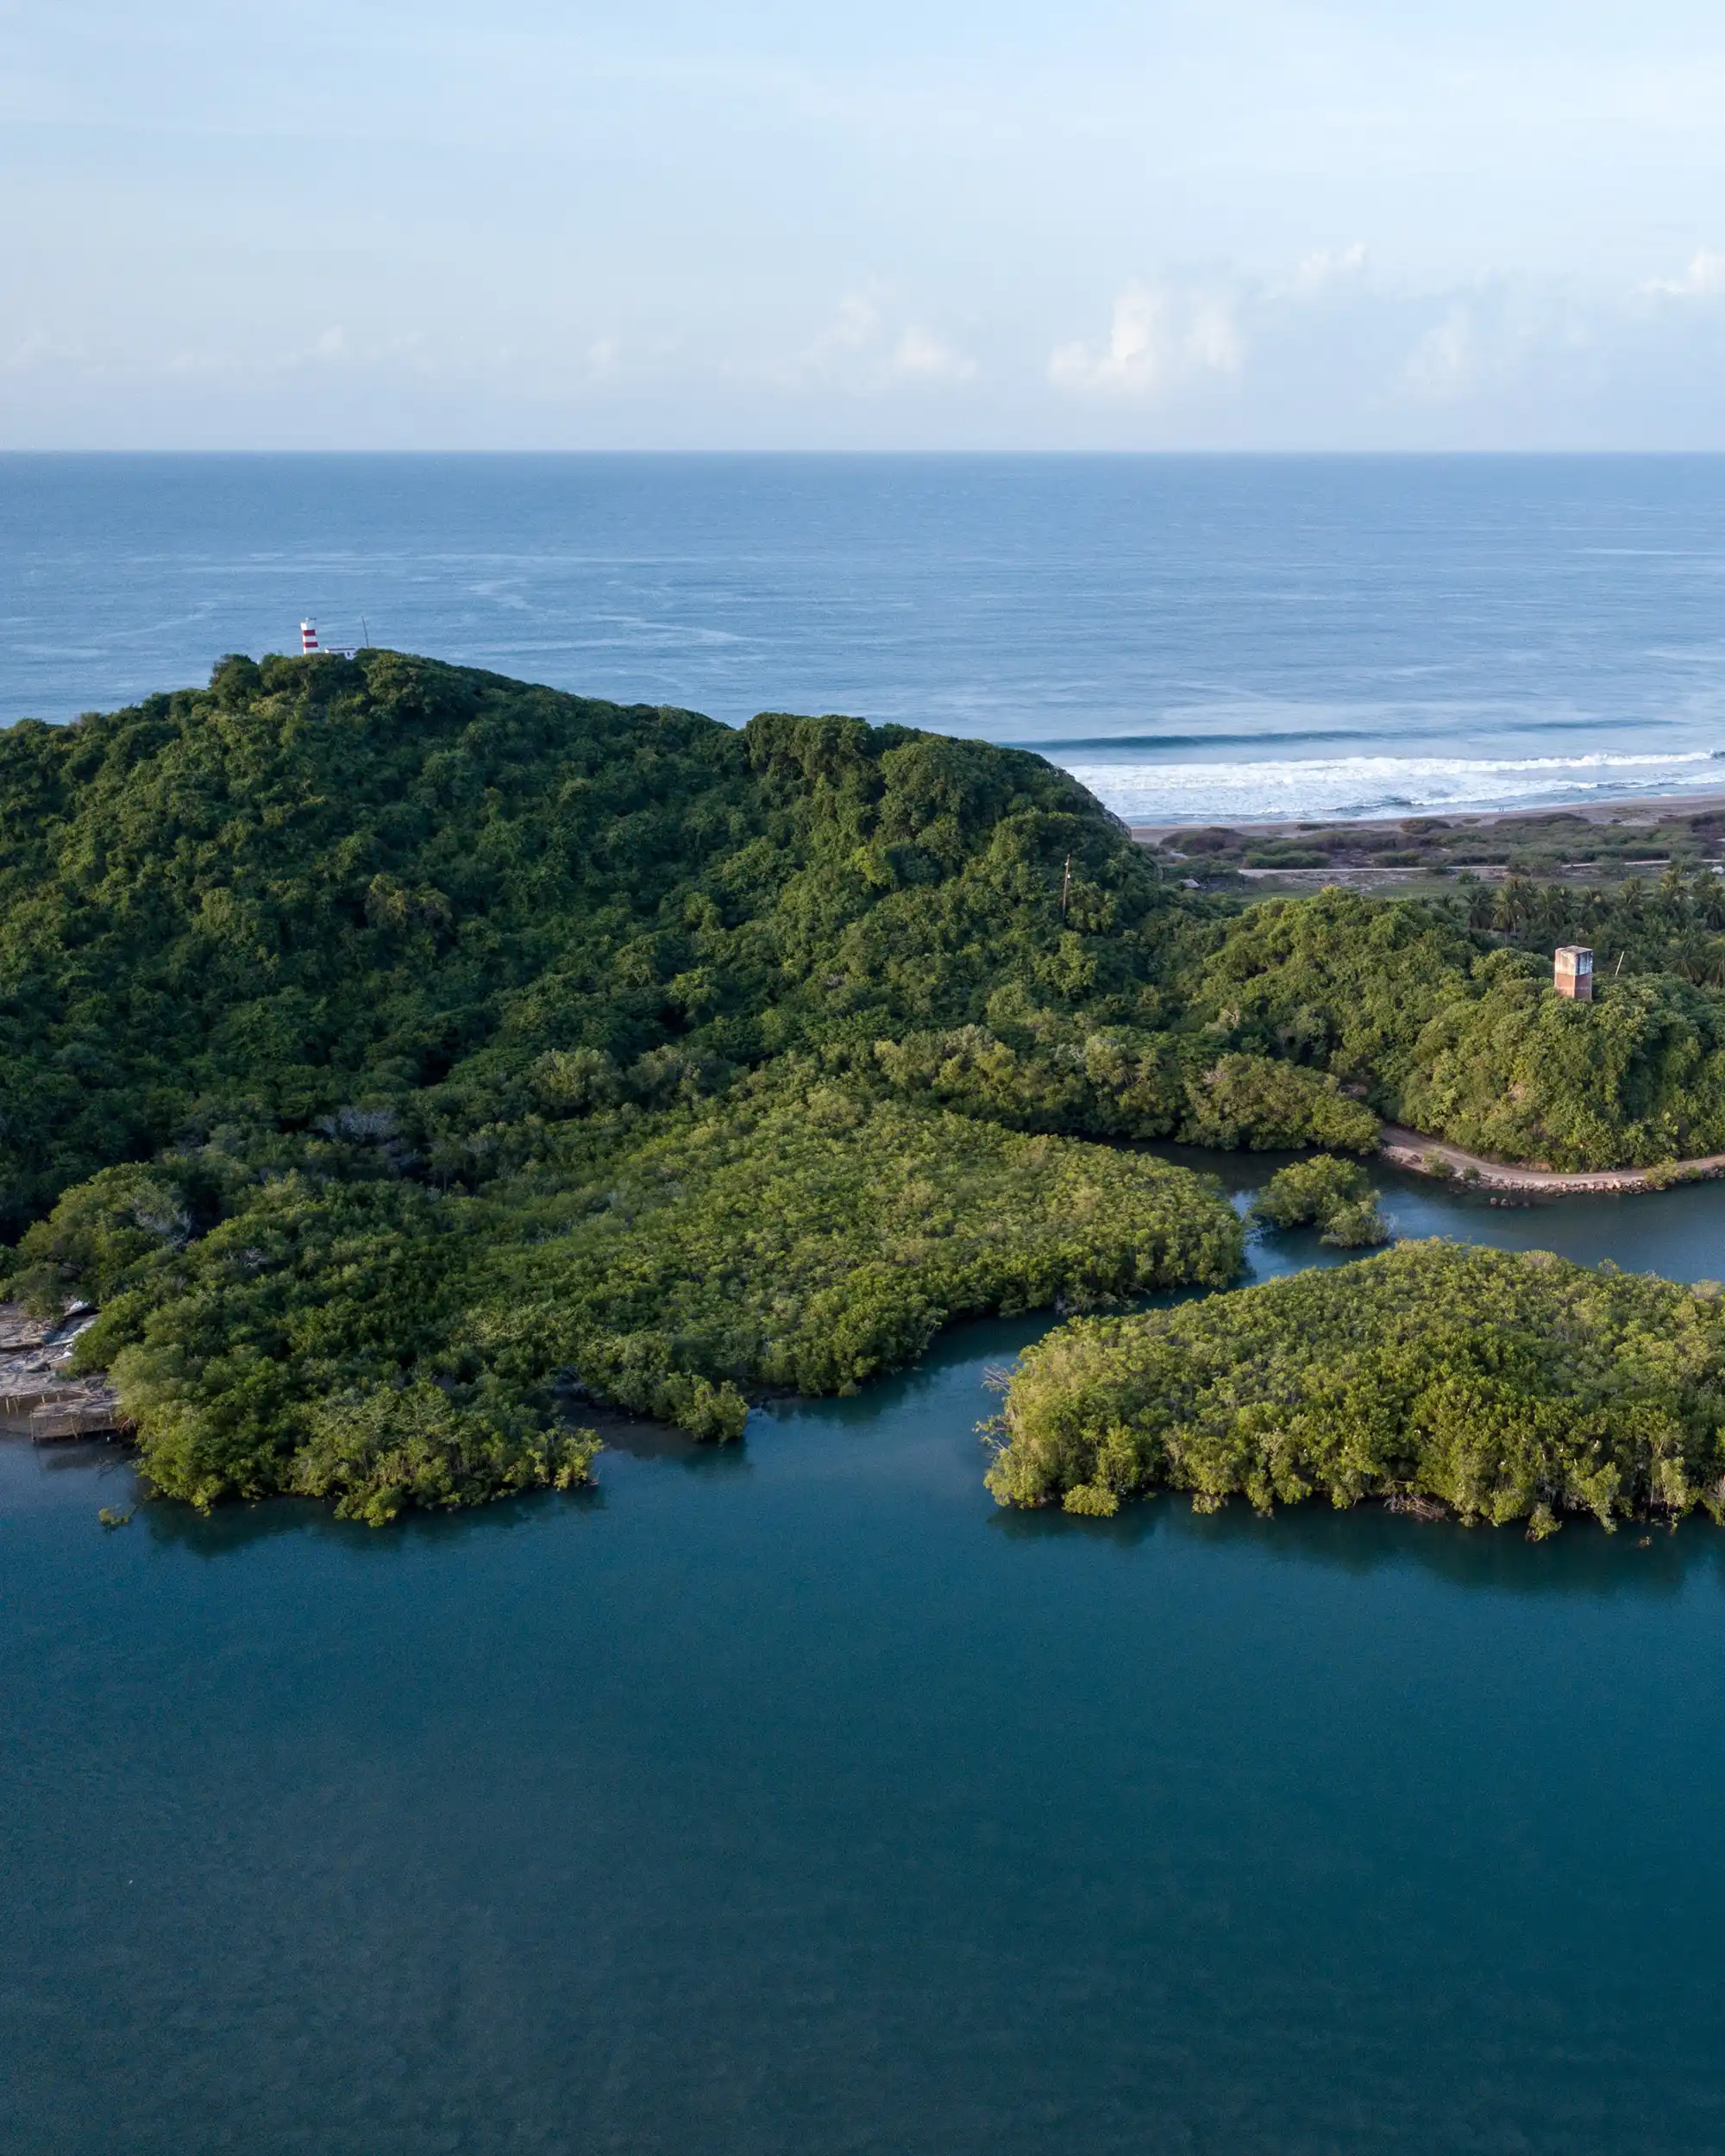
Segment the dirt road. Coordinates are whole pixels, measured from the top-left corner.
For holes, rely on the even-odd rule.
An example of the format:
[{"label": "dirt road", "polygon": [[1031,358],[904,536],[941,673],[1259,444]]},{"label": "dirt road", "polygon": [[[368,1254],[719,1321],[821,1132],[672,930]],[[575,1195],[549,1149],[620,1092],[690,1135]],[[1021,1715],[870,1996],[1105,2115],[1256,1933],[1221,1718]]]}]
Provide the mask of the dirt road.
[{"label": "dirt road", "polygon": [[1554,1194],[1629,1192],[1666,1187],[1671,1181],[1706,1180],[1725,1175],[1725,1154],[1663,1165],[1652,1171],[1628,1168],[1604,1171],[1563,1172],[1530,1166],[1495,1162],[1471,1154],[1447,1142],[1392,1125],[1385,1125],[1379,1134],[1379,1154],[1396,1165],[1423,1173],[1465,1177],[1484,1188]]}]

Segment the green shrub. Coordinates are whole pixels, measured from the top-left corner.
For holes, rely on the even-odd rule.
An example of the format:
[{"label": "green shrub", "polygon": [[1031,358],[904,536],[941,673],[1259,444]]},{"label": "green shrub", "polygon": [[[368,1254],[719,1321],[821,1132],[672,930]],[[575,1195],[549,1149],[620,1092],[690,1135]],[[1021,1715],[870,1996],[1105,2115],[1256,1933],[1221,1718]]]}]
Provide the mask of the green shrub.
[{"label": "green shrub", "polygon": [[[839,1393],[913,1361],[953,1318],[997,1311],[1107,1306],[1168,1286],[1226,1282],[1242,1259],[1239,1222],[1206,1180],[1155,1160],[907,1106],[793,1059],[724,1099],[646,1118],[626,1107],[600,1119],[539,1127],[536,1156],[467,1196],[386,1174],[265,1175],[235,1195],[229,1218],[188,1244],[144,1240],[78,1350],[84,1368],[110,1367],[156,1488],[197,1504],[290,1490],[332,1498],[345,1514],[378,1521],[408,1506],[447,1506],[570,1479],[592,1456],[561,1425],[569,1388],[722,1441],[741,1434],[751,1388]],[[85,1189],[66,1197],[43,1232],[72,1248],[66,1221],[88,1222],[92,1201]],[[104,1183],[123,1213],[129,1185]]]},{"label": "green shrub", "polygon": [[1002,1504],[1062,1503],[1074,1490],[1125,1497],[1167,1487],[1189,1489],[1200,1510],[1240,1493],[1260,1510],[1320,1495],[1343,1507],[1367,1498],[1436,1501],[1465,1522],[1525,1520],[1542,1534],[1567,1514],[1590,1513],[1606,1525],[1651,1510],[1675,1517],[1699,1506],[1725,1518],[1725,1313],[1717,1295],[1654,1278],[1584,1269],[1545,1253],[1514,1254],[1427,1241],[1344,1267],[1310,1271],[1165,1311],[1070,1322],[1026,1351],[1011,1381],[988,1482]]},{"label": "green shrub", "polygon": [[1251,1217],[1268,1225],[1285,1228],[1317,1224],[1325,1242],[1338,1247],[1364,1247],[1385,1242],[1389,1236],[1378,1211],[1377,1196],[1366,1171],[1358,1164],[1321,1155],[1279,1170],[1252,1203]]},{"label": "green shrub", "polygon": [[1187,1081],[1187,1111],[1178,1135],[1188,1143],[1227,1149],[1280,1150],[1314,1144],[1364,1152],[1376,1146],[1379,1119],[1363,1104],[1341,1095],[1335,1078],[1261,1056],[1235,1054],[1221,1057]]},{"label": "green shrub", "polygon": [[1437,909],[1411,900],[1378,900],[1341,889],[1327,889],[1308,899],[1268,900],[1245,912],[1193,966],[1189,990],[1194,1011],[1220,1033],[1230,1048],[1292,1062],[1372,1087],[1374,1100],[1393,1103],[1412,1067],[1422,1028],[1447,1002],[1467,997],[1476,946],[1458,924]]},{"label": "green shrub", "polygon": [[1345,1249],[1363,1249],[1383,1244],[1390,1239],[1389,1231],[1379,1210],[1375,1193],[1366,1198],[1338,1206],[1322,1217],[1320,1241],[1329,1246]]},{"label": "green shrub", "polygon": [[1165,1286],[1231,1280],[1242,1259],[1238,1221],[1212,1186],[1165,1163],[1045,1135],[1029,1137],[792,1075],[735,1094],[724,1105],[643,1137],[626,1151],[545,1163],[499,1188],[490,1201],[512,1232],[492,1246],[486,1292],[470,1336],[492,1365],[526,1376],[562,1364],[614,1400],[687,1423],[690,1415],[662,1389],[690,1376],[741,1391],[762,1385],[839,1393],[916,1359],[941,1326],[960,1316],[1126,1300]]},{"label": "green shrub", "polygon": [[1560,998],[1550,986],[1548,968],[1519,953],[1502,951],[1484,961],[1475,975],[1476,994],[1445,1005],[1423,1031],[1401,1102],[1402,1114],[1418,1128],[1436,1131],[1472,1151],[1573,1171],[1649,1163],[1725,1150],[1725,1033],[1718,999],[1678,980],[1642,977],[1600,981],[1594,1003]]},{"label": "green shrub", "polygon": [[294,1456],[286,1486],[313,1496],[336,1498],[336,1514],[382,1526],[405,1507],[429,1509],[459,1507],[537,1486],[568,1489],[587,1482],[600,1444],[593,1431],[544,1428],[518,1414],[459,1406],[438,1386],[422,1381],[320,1401],[310,1408],[307,1438]]}]

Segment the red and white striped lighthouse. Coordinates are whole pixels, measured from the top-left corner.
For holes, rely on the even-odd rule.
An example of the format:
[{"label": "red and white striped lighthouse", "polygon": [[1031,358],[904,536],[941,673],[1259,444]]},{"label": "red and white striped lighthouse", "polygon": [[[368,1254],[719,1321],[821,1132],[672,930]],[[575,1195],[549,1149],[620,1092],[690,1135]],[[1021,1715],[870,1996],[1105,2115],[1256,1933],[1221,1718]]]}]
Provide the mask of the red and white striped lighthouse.
[{"label": "red and white striped lighthouse", "polygon": [[302,620],[300,626],[302,655],[317,653],[319,649],[315,622],[309,620]]}]

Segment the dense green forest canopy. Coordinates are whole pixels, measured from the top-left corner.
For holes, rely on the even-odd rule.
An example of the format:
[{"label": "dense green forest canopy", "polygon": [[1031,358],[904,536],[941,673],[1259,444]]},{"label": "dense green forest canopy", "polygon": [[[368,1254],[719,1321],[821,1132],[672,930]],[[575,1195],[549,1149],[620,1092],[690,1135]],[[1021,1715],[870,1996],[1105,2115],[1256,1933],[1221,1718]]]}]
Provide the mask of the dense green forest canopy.
[{"label": "dense green forest canopy", "polygon": [[1649,1276],[1585,1269],[1543,1252],[1517,1254],[1426,1241],[1335,1269],[1314,1269],[1170,1310],[1070,1321],[1026,1351],[1010,1382],[989,1483],[1000,1502],[1109,1514],[1126,1497],[1166,1487],[1191,1491],[1198,1509],[1213,1509],[1238,1492],[1263,1510],[1323,1495],[1340,1507],[1371,1496],[1497,1524],[1525,1520],[1534,1536],[1552,1532],[1565,1514],[1590,1513],[1605,1524],[1651,1513],[1675,1519],[1698,1506],[1725,1520],[1725,1310],[1716,1282],[1692,1289]]},{"label": "dense green forest canopy", "polygon": [[14,1294],[104,1305],[84,1357],[111,1365],[158,1482],[185,1496],[310,1489],[369,1517],[581,1472],[571,1419],[584,1394],[729,1434],[751,1388],[842,1388],[916,1355],[938,1325],[969,1310],[1122,1300],[1154,1286],[1226,1281],[1239,1261],[1239,1224],[1199,1177],[1095,1150],[1100,1140],[1368,1150],[1386,1113],[1482,1148],[1572,1166],[1656,1160],[1725,1146],[1725,1006],[1704,981],[1637,960],[1587,1009],[1556,999],[1547,962],[1453,906],[1324,894],[1247,906],[1185,890],[1073,780],[1034,755],[846,718],[765,715],[735,730],[682,711],[608,705],[389,652],[221,662],[209,686],[58,728],[27,723],[0,734],[0,1189]]},{"label": "dense green forest canopy", "polygon": [[[1156,1160],[921,1109],[843,1083],[794,1056],[738,1083],[727,1098],[644,1116],[630,1106],[543,1130],[535,1156],[470,1193],[391,1170],[386,1136],[338,1138],[284,1150],[276,1173],[210,1144],[167,1164],[111,1169],[75,1191],[23,1243],[27,1259],[102,1296],[104,1314],[78,1343],[85,1365],[109,1368],[141,1430],[150,1473],[160,1488],[197,1501],[294,1489],[335,1497],[342,1511],[379,1521],[408,1504],[449,1503],[556,1477],[574,1456],[543,1434],[593,1395],[718,1439],[741,1434],[747,1390],[844,1391],[916,1357],[945,1322],[984,1312],[1124,1301],[1177,1282],[1224,1286],[1240,1265],[1243,1233],[1233,1211],[1195,1176]],[[187,1171],[224,1192],[218,1225],[195,1236],[174,1215]]]},{"label": "dense green forest canopy", "polygon": [[1320,1154],[1288,1164],[1275,1173],[1251,1205],[1250,1216],[1254,1221],[1276,1229],[1317,1225],[1323,1243],[1339,1248],[1365,1248],[1391,1240],[1368,1173],[1359,1163]]},{"label": "dense green forest canopy", "polygon": [[[1158,971],[1191,922],[1089,796],[1037,758],[849,720],[763,717],[739,733],[682,711],[611,706],[386,653],[356,660],[223,661],[210,687],[58,730],[26,724],[0,737],[0,1107],[15,1290],[42,1305],[83,1294],[104,1307],[81,1357],[111,1369],[159,1486],[196,1501],[298,1488],[367,1517],[579,1475],[590,1452],[569,1429],[583,1394],[668,1416],[707,1436],[740,1427],[745,1388],[842,1388],[915,1355],[941,1323],[965,1312],[1130,1297],[1172,1282],[1224,1282],[1239,1263],[1239,1224],[1198,1177],[1146,1159],[1122,1163],[1065,1133],[1165,1131],[1183,1111],[1184,1067],[1166,1051]],[[1361,1119],[1320,1074],[1296,1073],[1283,1118],[1304,1104]],[[977,1112],[1005,1067],[1004,1112]]]},{"label": "dense green forest canopy", "polygon": [[963,1058],[985,1022],[1038,1076],[1030,1122],[1070,1114],[1127,1129],[1178,1112],[1174,1075],[1130,1058],[1167,1014],[1155,983],[1168,939],[1186,926],[1115,824],[1073,782],[1034,756],[847,720],[761,718],[739,733],[682,711],[615,707],[391,654],[348,660],[224,661],[206,693],[171,695],[63,729],[26,724],[0,735],[0,972],[5,1204],[16,1228],[79,1176],[233,1119],[302,1127],[348,1106],[413,1101],[425,1141],[463,1158],[485,1129],[633,1100],[649,1106],[714,1093],[735,1073],[798,1045],[831,1044],[868,1059],[878,1037],[905,1044],[905,1083],[920,1085],[919,1057]]}]

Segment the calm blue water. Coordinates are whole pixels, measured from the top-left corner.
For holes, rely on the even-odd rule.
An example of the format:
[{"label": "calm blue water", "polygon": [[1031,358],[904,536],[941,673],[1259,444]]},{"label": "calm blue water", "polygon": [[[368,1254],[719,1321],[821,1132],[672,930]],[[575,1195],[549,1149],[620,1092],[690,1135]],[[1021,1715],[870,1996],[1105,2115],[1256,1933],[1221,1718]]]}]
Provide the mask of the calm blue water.
[{"label": "calm blue water", "polygon": [[[129,1480],[100,1454],[0,1447],[1,2142],[22,2156],[605,2152],[636,2156],[1142,2156],[1143,2152],[1665,2156],[1724,2147],[1725,1538],[1704,1525],[1641,1540],[1571,1526],[1548,1545],[1361,1514],[1199,1518],[1166,1500],[1100,1523],[997,1513],[980,1489],[983,1370],[1038,1330],[1032,1322],[956,1333],[921,1372],[858,1399],[760,1413],[737,1453],[640,1445],[603,1456],[600,1492],[373,1533],[286,1504],[197,1518],[155,1507],[110,1534],[94,1518]],[[1401,1225],[1725,1273],[1716,1190],[1509,1212],[1389,1177]],[[1261,1250],[1260,1273],[1314,1260],[1309,1238]]]},{"label": "calm blue water", "polygon": [[221,652],[293,649],[308,614],[329,644],[371,639],[627,700],[680,702],[735,723],[762,708],[846,711],[1043,747],[1128,817],[1188,819],[1566,802],[1725,784],[1725,459],[1545,459],[580,457],[0,458],[0,718],[61,718],[206,675]]},{"label": "calm blue water", "polygon": [[[1102,1523],[999,1514],[981,1489],[984,1372],[1040,1329],[1031,1320],[957,1332],[919,1374],[857,1399],[756,1414],[745,1448],[721,1456],[636,1435],[602,1457],[599,1491],[373,1534],[295,1505],[96,1525],[131,1478],[105,1451],[0,1450],[0,2145],[23,2156],[420,2156],[420,2151],[636,2156],[1666,2156],[1724,2148],[1725,1538],[1704,1525],[1647,1540],[1571,1526],[1548,1545],[1359,1514],[1199,1518],[1166,1501]],[[34,460],[0,459],[0,718],[61,717],[203,675],[221,651],[288,647],[309,612],[330,642],[370,636],[601,693],[691,704],[734,721],[764,705],[847,709],[1047,745],[1123,810],[1149,817],[1574,798],[1713,778],[1725,659],[1725,463],[906,460]],[[1517,1211],[1388,1177],[1399,1225],[1697,1276],[1725,1276],[1725,1194],[1716,1187]],[[1259,1273],[1329,1259],[1308,1237],[1260,1245]]]}]

